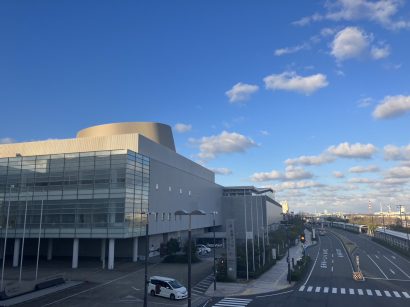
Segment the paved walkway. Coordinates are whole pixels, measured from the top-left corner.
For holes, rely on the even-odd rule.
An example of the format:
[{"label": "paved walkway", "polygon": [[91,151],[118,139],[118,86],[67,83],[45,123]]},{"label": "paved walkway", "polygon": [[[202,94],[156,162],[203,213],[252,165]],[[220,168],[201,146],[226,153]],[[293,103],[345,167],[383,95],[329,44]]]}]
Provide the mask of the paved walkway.
[{"label": "paved walkway", "polygon": [[[287,279],[288,265],[286,256],[280,260],[268,271],[263,274],[257,279],[252,280],[248,282],[237,282],[233,283],[227,282],[217,282],[216,291],[213,290],[213,286],[209,287],[205,294],[209,296],[221,297],[232,296],[251,295],[283,290],[293,286],[295,282],[288,283]],[[300,242],[297,246],[291,247],[289,251],[291,260],[293,257],[295,262],[302,257],[303,251],[301,243]],[[312,233],[305,229],[306,246],[312,245],[311,234]]]}]

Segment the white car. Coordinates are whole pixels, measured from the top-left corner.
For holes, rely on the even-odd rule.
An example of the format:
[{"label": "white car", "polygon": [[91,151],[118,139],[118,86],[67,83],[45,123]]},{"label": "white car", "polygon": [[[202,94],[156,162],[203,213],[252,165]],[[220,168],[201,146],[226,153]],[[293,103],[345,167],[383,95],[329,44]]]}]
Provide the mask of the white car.
[{"label": "white car", "polygon": [[148,288],[148,292],[153,296],[160,296],[168,298],[172,300],[177,300],[187,298],[188,292],[187,294],[187,289],[183,286],[176,280],[172,278],[166,277],[156,276],[152,276],[149,281]]},{"label": "white car", "polygon": [[211,252],[211,249],[208,247],[202,244],[197,244],[196,247],[199,254],[206,254]]}]

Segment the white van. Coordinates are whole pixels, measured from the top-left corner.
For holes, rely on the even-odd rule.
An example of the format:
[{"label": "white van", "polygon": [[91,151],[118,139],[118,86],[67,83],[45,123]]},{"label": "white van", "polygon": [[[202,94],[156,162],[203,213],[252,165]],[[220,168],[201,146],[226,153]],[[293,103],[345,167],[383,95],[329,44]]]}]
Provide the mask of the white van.
[{"label": "white van", "polygon": [[171,299],[171,300],[187,298],[188,292],[187,294],[187,289],[183,286],[176,280],[172,278],[166,277],[156,276],[152,276],[149,281],[148,288],[148,292],[153,296],[162,296]]}]

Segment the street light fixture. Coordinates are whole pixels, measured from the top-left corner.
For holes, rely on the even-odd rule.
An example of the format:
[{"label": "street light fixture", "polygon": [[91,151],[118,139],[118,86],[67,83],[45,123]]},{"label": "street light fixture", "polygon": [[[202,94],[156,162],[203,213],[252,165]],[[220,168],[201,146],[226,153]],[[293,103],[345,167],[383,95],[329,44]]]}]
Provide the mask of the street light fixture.
[{"label": "street light fixture", "polygon": [[213,258],[214,265],[213,263],[214,275],[214,291],[216,291],[216,246],[215,229],[215,215],[219,213],[216,211],[212,211],[214,212],[209,213],[213,215],[213,257],[214,259]]},{"label": "street light fixture", "polygon": [[188,239],[188,307],[191,307],[191,216],[194,215],[206,215],[206,213],[202,210],[197,210],[197,209],[190,212],[189,212],[185,210],[179,210],[175,212],[175,215],[179,215],[180,216],[185,215],[189,216],[189,220]]}]

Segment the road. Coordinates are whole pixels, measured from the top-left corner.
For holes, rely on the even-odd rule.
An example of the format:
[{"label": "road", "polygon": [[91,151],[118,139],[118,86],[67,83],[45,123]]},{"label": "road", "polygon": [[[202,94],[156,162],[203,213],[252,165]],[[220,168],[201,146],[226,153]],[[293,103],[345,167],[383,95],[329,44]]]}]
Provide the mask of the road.
[{"label": "road", "polygon": [[[308,249],[308,255],[313,259],[313,266],[303,282],[288,291],[255,296],[236,298],[226,298],[213,301],[210,306],[220,307],[225,306],[232,307],[253,306],[282,306],[287,307],[330,306],[334,307],[357,306],[364,307],[383,306],[396,307],[410,306],[410,262],[386,248],[374,242],[366,235],[353,234],[342,230],[327,229],[326,235],[319,237],[319,244]],[[340,234],[358,246],[350,259],[341,241]],[[351,274],[356,268],[356,258],[358,254],[360,267],[365,277],[365,281],[354,281]]]}]

